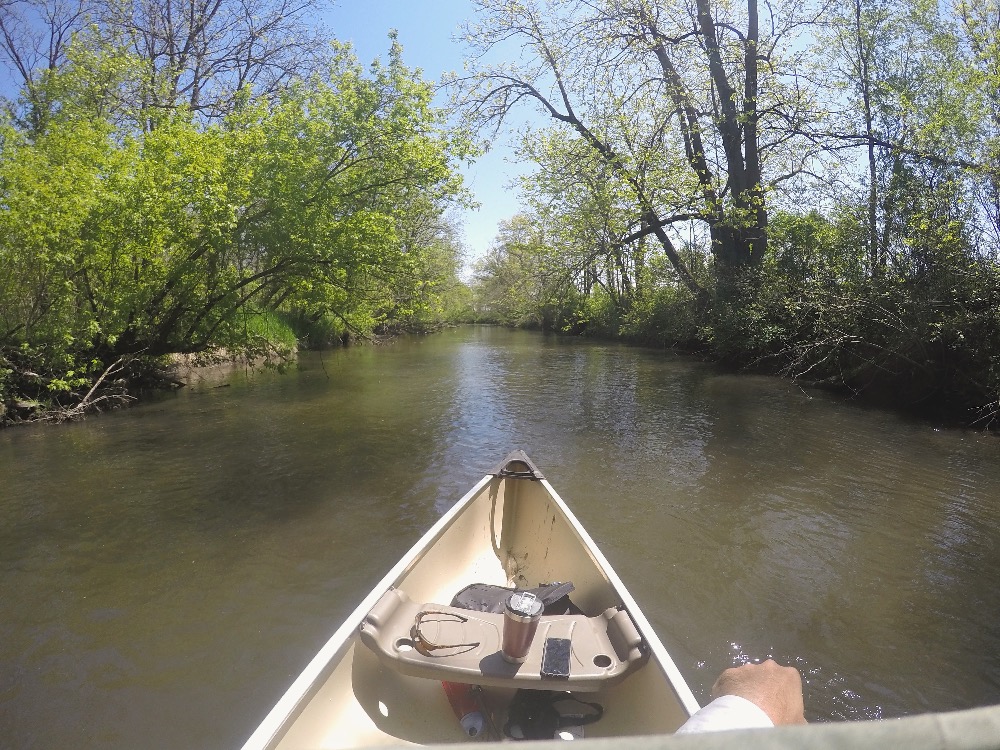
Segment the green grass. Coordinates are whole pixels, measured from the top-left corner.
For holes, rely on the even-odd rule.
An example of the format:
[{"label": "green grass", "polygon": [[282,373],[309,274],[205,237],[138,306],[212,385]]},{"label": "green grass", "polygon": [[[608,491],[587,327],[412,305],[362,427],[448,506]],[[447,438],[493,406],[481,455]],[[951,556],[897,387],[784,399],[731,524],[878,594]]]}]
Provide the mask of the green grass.
[{"label": "green grass", "polygon": [[294,331],[279,315],[271,311],[256,311],[245,314],[243,325],[246,337],[246,341],[252,345],[262,341],[276,348],[294,351],[298,346],[298,340]]}]

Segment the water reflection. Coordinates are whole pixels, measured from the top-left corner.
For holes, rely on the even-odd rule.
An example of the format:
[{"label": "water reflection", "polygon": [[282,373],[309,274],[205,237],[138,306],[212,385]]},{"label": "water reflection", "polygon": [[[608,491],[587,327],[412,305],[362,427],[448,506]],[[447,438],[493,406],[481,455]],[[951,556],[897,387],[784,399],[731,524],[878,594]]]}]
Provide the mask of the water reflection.
[{"label": "water reflection", "polygon": [[710,366],[658,352],[491,329],[465,329],[394,344],[304,356],[300,368],[285,375],[237,371],[223,381],[206,380],[170,398],[68,427],[9,430],[0,434],[0,726],[10,746],[221,747],[238,745],[347,612],[434,519],[510,449],[525,448],[575,510],[636,595],[694,689],[702,699],[721,669],[750,659],[774,658],[798,665],[807,679],[807,715],[820,720],[853,719],[968,707],[1000,701],[1000,533],[998,444],[991,437],[943,431],[803,391],[781,380],[720,374]]}]

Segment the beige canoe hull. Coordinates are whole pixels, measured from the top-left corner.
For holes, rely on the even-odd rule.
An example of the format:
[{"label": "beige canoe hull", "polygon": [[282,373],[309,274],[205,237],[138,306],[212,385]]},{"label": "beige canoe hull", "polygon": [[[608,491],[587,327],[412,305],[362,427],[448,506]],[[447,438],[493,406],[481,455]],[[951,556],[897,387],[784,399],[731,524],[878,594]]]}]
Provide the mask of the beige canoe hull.
[{"label": "beige canoe hull", "polygon": [[[585,695],[586,700],[599,702],[606,710],[600,721],[585,727],[586,737],[609,737],[673,733],[699,705],[641,611],[596,545],[545,478],[487,475],[430,529],[371,592],[314,658],[244,746],[244,750],[279,748],[342,748],[444,744],[467,741],[438,680],[406,676],[380,661],[358,638],[360,624],[389,589],[400,589],[413,601],[449,604],[454,594],[472,582],[527,587],[555,581],[571,581],[575,586],[572,601],[589,614],[624,605],[649,650],[649,661],[618,684]],[[487,707],[502,724],[505,707],[514,693],[514,688],[490,687],[482,693]],[[500,467],[537,470],[523,454],[512,454]]]}]

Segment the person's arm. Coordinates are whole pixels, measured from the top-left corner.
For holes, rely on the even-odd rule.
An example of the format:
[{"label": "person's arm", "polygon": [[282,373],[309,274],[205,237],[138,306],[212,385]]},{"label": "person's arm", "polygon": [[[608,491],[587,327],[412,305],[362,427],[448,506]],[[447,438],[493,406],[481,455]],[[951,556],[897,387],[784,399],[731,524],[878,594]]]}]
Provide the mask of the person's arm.
[{"label": "person's arm", "polygon": [[801,675],[794,667],[782,667],[770,659],[760,664],[747,664],[724,671],[715,684],[712,691],[713,701],[693,715],[676,733],[680,734],[805,723]]}]

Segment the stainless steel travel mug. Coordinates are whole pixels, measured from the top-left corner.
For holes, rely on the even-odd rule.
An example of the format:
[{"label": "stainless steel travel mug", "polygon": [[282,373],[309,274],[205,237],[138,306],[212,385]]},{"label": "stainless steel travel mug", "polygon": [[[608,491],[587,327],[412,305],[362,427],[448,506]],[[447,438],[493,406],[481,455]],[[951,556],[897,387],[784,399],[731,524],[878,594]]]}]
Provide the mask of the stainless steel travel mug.
[{"label": "stainless steel travel mug", "polygon": [[535,594],[528,592],[515,592],[509,596],[505,604],[501,652],[504,659],[511,663],[523,663],[529,651],[543,608],[543,603]]}]

